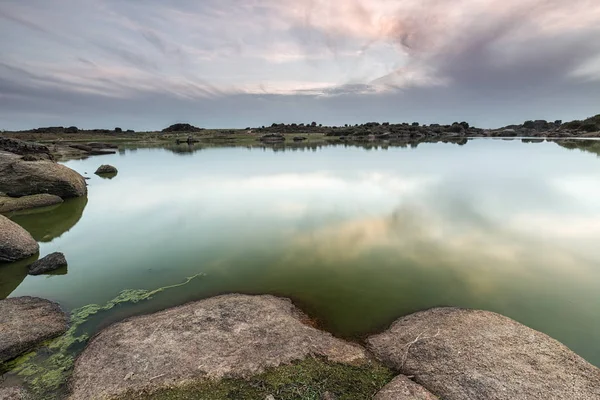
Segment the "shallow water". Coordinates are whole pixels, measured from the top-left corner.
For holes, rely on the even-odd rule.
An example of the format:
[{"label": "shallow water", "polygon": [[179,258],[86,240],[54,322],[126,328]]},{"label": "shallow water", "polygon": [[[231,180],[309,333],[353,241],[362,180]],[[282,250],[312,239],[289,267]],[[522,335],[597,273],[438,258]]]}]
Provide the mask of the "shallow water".
[{"label": "shallow water", "polygon": [[[207,275],[159,294],[149,301],[117,307],[101,315],[85,328],[91,331],[123,318],[226,292],[267,293],[291,297],[300,307],[335,335],[357,339],[385,327],[397,317],[422,309],[444,305],[478,308],[499,312],[558,339],[591,362],[600,366],[600,245],[600,159],[595,153],[564,149],[556,144],[480,139],[462,145],[437,143],[408,148],[369,149],[338,146],[292,151],[274,151],[270,149],[214,148],[191,152],[156,149],[127,150],[119,154],[65,163],[90,178],[88,198],[72,200],[55,208],[11,216],[41,241],[41,255],[62,250],[69,261],[68,269],[51,276],[26,276],[26,262],[0,266],[0,297],[31,295],[52,299],[71,309],[92,303],[104,304],[126,288],[152,289],[178,283],[199,272]],[[103,163],[115,165],[120,173],[112,179],[103,179],[92,174]]]}]

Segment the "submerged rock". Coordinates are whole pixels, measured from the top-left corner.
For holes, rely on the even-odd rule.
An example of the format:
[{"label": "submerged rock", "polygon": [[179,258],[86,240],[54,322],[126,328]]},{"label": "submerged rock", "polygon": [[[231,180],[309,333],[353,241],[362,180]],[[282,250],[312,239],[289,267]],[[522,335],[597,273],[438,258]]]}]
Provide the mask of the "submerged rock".
[{"label": "submerged rock", "polygon": [[85,181],[81,175],[67,167],[51,161],[41,161],[27,162],[14,155],[7,153],[0,153],[0,191],[5,193],[10,196],[17,197],[39,194],[52,194],[63,198],[77,197],[87,195],[87,187]]},{"label": "submerged rock", "polygon": [[29,233],[19,225],[4,216],[0,215],[0,262],[12,262],[24,259],[33,255],[39,251],[39,245]]},{"label": "submerged rock", "polygon": [[117,168],[111,165],[102,165],[96,170],[95,174],[99,175],[106,174],[117,174],[118,172]]},{"label": "submerged rock", "polygon": [[218,379],[225,377],[245,377],[260,373],[269,367],[274,367],[310,357],[323,357],[332,362],[351,363],[363,363],[369,360],[365,350],[359,346],[335,338],[330,334],[318,330],[303,323],[304,316],[289,300],[268,296],[251,296],[235,294],[216,297],[188,304],[146,316],[136,317],[110,326],[95,337],[76,361],[71,383],[72,399],[93,399],[117,396],[129,391],[152,390],[184,382],[209,378]]},{"label": "submerged rock", "polygon": [[38,260],[29,266],[29,275],[39,275],[47,273],[63,267],[67,267],[67,262],[64,254],[59,252],[55,252],[48,255]]},{"label": "submerged rock", "polygon": [[59,336],[68,329],[68,317],[60,308],[58,304],[48,300],[32,297],[18,297],[0,300],[0,363],[10,360],[32,349],[37,345],[46,340]]},{"label": "submerged rock", "polygon": [[600,399],[600,370],[587,362],[560,343],[544,334],[522,325],[511,319],[492,312],[454,308],[436,308],[400,318],[384,333],[367,338],[368,346],[382,362],[404,374],[414,376],[414,380],[439,397],[454,400],[467,400]]},{"label": "submerged rock", "polygon": [[438,400],[439,398],[424,388],[403,375],[399,375],[393,380],[379,391],[373,399],[374,400]]},{"label": "submerged rock", "polygon": [[48,194],[39,194],[36,195],[17,197],[0,196],[0,213],[4,213],[29,209],[49,206],[62,203],[63,199],[59,196]]}]

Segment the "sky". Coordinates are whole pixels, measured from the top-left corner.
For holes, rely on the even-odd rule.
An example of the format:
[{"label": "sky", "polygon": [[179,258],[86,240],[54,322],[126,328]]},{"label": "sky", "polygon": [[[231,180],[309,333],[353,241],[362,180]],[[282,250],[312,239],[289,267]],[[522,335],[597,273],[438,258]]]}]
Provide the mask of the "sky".
[{"label": "sky", "polygon": [[328,125],[352,124],[372,121],[393,122],[449,123],[465,120],[479,127],[493,128],[530,119],[563,120],[579,119],[600,113],[600,0],[172,0],[0,0],[0,130],[15,130],[46,126],[76,126],[83,128],[158,130],[178,121],[209,128],[241,128],[282,123],[308,123],[314,121]]}]

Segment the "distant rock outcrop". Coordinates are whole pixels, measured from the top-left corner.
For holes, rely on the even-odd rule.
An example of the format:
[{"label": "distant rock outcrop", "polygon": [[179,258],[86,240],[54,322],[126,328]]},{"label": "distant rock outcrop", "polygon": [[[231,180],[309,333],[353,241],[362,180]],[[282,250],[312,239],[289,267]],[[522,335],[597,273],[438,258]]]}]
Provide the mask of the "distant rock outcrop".
[{"label": "distant rock outcrop", "polygon": [[32,155],[36,156],[36,160],[43,159],[50,160],[54,159],[53,158],[47,146],[41,145],[36,143],[23,141],[22,140],[0,137],[0,151],[3,151],[11,153],[25,156],[26,155]]},{"label": "distant rock outcrop", "polygon": [[39,250],[39,245],[29,233],[19,225],[4,216],[0,215],[0,262],[12,262],[24,259],[36,254]]},{"label": "distant rock outcrop", "polygon": [[368,346],[381,361],[405,375],[413,376],[415,381],[440,398],[456,400],[519,400],[550,399],[561,400],[584,399],[600,399],[600,370],[587,362],[559,342],[511,319],[492,312],[454,308],[437,308],[409,315],[398,320],[385,332],[367,339]]},{"label": "distant rock outcrop", "polygon": [[194,126],[187,123],[178,123],[170,126],[162,130],[162,132],[166,133],[175,132],[199,132],[203,130],[204,129],[200,128]]}]

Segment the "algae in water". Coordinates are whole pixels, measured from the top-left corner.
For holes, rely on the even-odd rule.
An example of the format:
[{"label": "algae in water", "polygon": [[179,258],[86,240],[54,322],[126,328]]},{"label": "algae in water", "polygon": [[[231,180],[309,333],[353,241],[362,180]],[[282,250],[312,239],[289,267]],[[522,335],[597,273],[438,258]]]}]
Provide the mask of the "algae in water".
[{"label": "algae in water", "polygon": [[90,317],[102,311],[109,310],[122,303],[136,303],[150,299],[155,295],[166,290],[185,285],[194,279],[205,274],[201,273],[187,278],[184,282],[151,290],[137,289],[130,289],[124,290],[116,297],[103,305],[91,304],[72,310],[70,320],[70,326],[66,333],[59,337],[48,341],[42,345],[40,350],[25,354],[5,364],[1,369],[17,375],[25,382],[32,394],[48,399],[56,398],[59,391],[65,384],[73,367],[76,355],[71,346],[80,343],[85,343],[89,338],[88,334],[77,331]]}]

